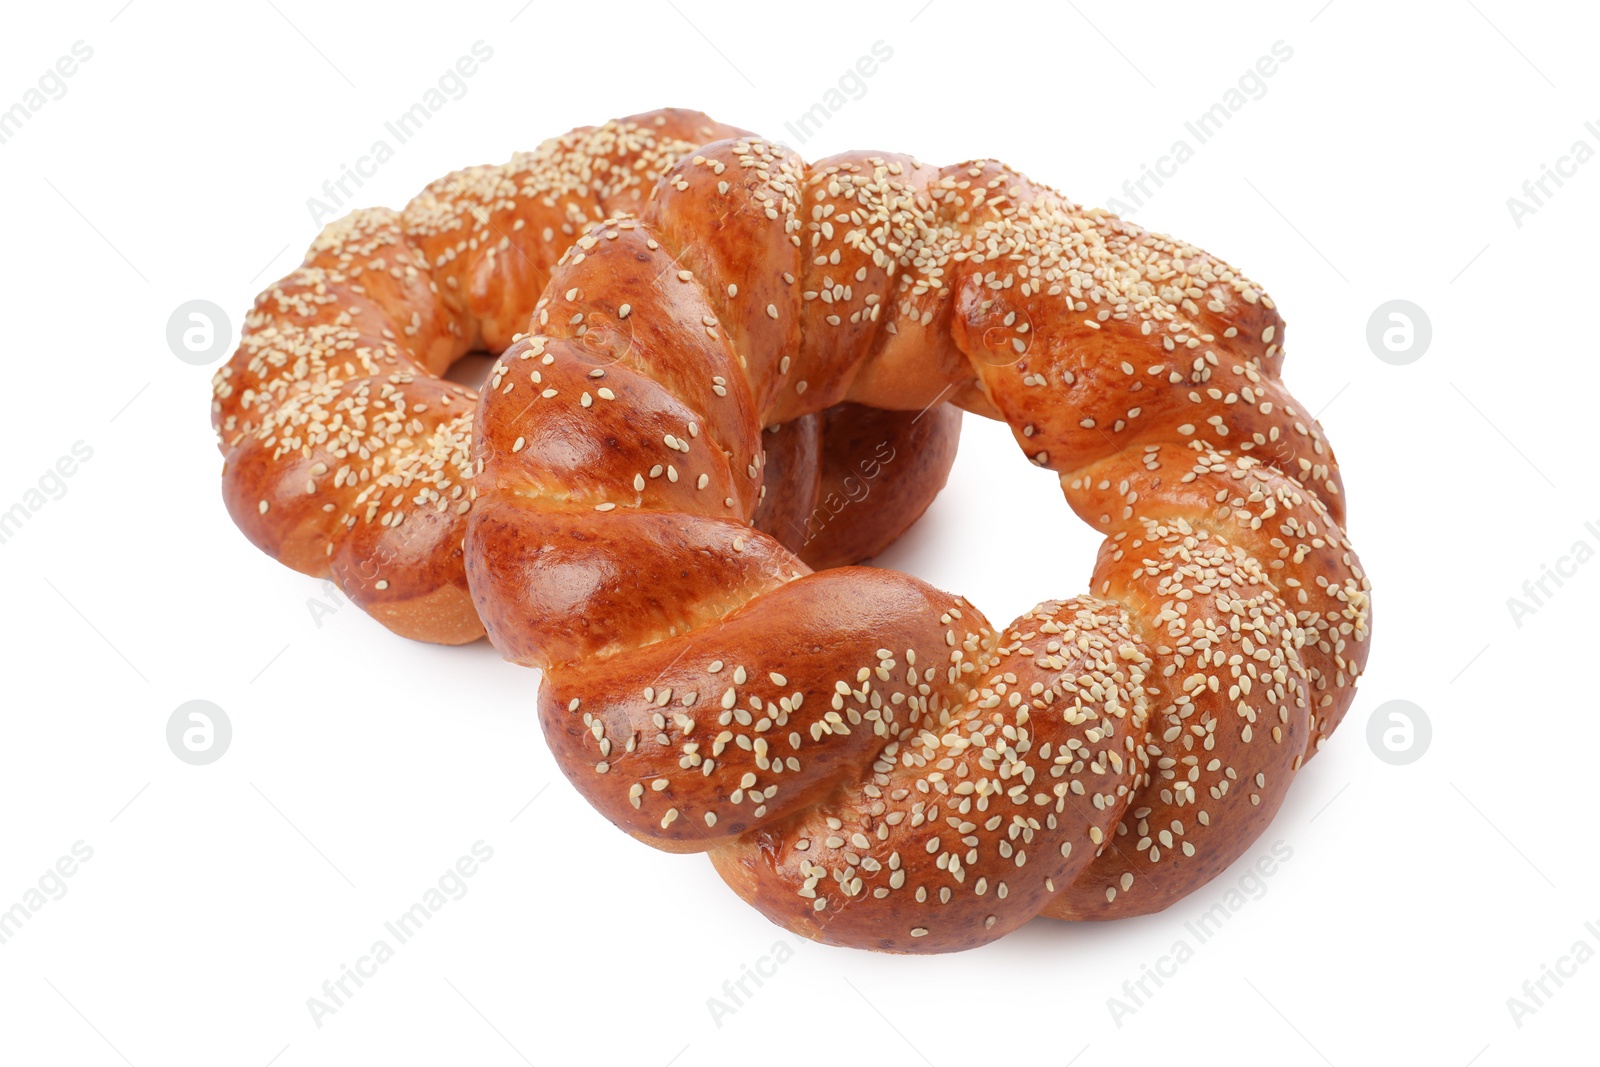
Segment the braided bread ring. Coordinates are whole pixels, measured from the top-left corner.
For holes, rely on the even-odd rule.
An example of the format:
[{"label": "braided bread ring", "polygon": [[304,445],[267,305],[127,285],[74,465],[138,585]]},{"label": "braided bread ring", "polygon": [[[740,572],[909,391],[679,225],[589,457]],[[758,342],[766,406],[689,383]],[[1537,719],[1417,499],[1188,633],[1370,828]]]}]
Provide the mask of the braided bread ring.
[{"label": "braided bread ring", "polygon": [[[471,591],[492,640],[508,659],[543,668],[540,719],[561,767],[599,812],[634,836],[666,851],[707,851],[732,888],[776,922],[823,942],[903,952],[949,951],[982,944],[1041,914],[1070,919],[1112,918],[1160,910],[1218,874],[1264,830],[1298,769],[1348,709],[1368,649],[1368,583],[1344,534],[1339,469],[1317,426],[1280,384],[1282,319],[1261,289],[1207,253],[1073,203],[992,161],[931,168],[900,154],[852,152],[807,165],[785,147],[736,134],[674,164],[641,209],[593,225],[555,265],[530,327],[497,362],[477,409],[477,492],[464,543]],[[964,601],[895,572],[846,568],[814,572],[779,540],[749,528],[769,458],[760,427],[804,418],[843,401],[914,412],[948,394],[964,409],[1007,422],[1032,462],[1056,471],[1072,509],[1106,535],[1088,595],[1040,606],[1000,631]],[[550,211],[571,164],[559,150],[512,195],[490,187],[454,215],[479,239]],[[601,127],[567,151],[627,168],[652,150],[649,123]]]},{"label": "braided bread ring", "polygon": [[[657,177],[702,143],[742,133],[695,113],[667,111],[573,133],[503,166],[472,168],[437,181],[401,211],[360,210],[325,227],[299,267],[263,292],[246,318],[239,350],[214,378],[213,420],[224,456],[224,499],[237,524],[259,548],[305,574],[331,577],[352,601],[402,636],[450,644],[470,642],[485,632],[469,597],[460,548],[472,502],[471,424],[476,391],[438,378],[462,354],[485,347],[501,351],[527,322],[558,255],[588,226],[614,212],[638,212]],[[752,521],[819,568],[876,556],[924,511],[943,484],[954,457],[960,413],[943,406],[913,426],[900,413],[851,405],[772,428],[783,468],[762,485],[763,505]],[[861,477],[863,467],[876,473],[880,496],[894,496],[896,509],[858,509],[847,523],[819,522],[820,501]],[[538,212],[489,213],[501,197],[541,198]],[[548,184],[550,157],[564,162],[559,189]]]}]

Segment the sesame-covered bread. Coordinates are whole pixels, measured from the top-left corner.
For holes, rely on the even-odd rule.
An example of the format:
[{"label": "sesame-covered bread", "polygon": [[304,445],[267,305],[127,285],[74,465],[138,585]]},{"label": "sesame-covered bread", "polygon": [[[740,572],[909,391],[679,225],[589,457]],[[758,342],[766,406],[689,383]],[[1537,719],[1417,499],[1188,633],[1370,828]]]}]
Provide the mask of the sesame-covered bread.
[{"label": "sesame-covered bread", "polygon": [[[453,644],[473,641],[484,633],[468,594],[460,546],[474,497],[470,426],[477,393],[438,376],[468,351],[502,351],[527,324],[558,256],[591,226],[611,214],[640,212],[660,175],[699,145],[739,133],[694,112],[665,111],[569,133],[503,165],[468,168],[435,182],[402,211],[359,209],[324,228],[297,269],[262,293],[246,319],[239,350],[214,378],[212,415],[224,456],[223,495],[236,524],[264,551],[306,574],[331,577],[352,601],[403,637]],[[850,404],[769,427],[779,461],[758,488],[763,506],[744,519],[792,548],[817,567],[859,562],[877,554],[919,517],[942,487],[954,456],[961,412],[943,403],[915,422],[901,413]],[[854,493],[865,469],[881,498],[895,497],[893,510],[856,508],[848,521],[831,522],[839,492]]]},{"label": "sesame-covered bread", "polygon": [[[438,181],[400,213],[363,212],[333,227],[298,272],[261,298],[239,354],[216,382],[230,510],[255,541],[292,565],[350,582],[381,555],[387,588],[355,598],[402,634],[467,641],[482,628],[507,659],[543,669],[537,705],[548,742],[565,773],[605,819],[661,850],[707,853],[732,889],[776,922],[817,941],[898,952],[946,952],[988,942],[1038,916],[1101,920],[1158,911],[1212,879],[1261,835],[1298,770],[1346,713],[1368,653],[1368,583],[1344,533],[1340,470],[1319,428],[1281,384],[1283,322],[1262,289],[1208,253],[1073,202],[991,160],[936,168],[895,153],[852,152],[808,164],[789,149],[691,112],[664,111],[577,130],[503,166],[474,168]],[[975,606],[902,573],[848,566],[903,532],[945,480],[960,422],[953,406],[1007,423],[1030,462],[1056,472],[1071,509],[1105,536],[1086,595],[1046,601],[1006,627],[993,626]],[[434,376],[473,347],[503,351],[478,395]],[[1002,527],[977,552],[1014,552]]]},{"label": "sesame-covered bread", "polygon": [[[1160,910],[1217,875],[1263,832],[1297,771],[1348,709],[1368,648],[1368,583],[1341,528],[1344,506],[1337,464],[1317,425],[1280,383],[1283,323],[1262,289],[1208,253],[1071,201],[992,161],[933,167],[894,153],[853,152],[808,164],[783,145],[736,133],[681,158],[632,207],[588,228],[554,265],[529,326],[494,366],[476,412],[477,502],[467,518],[466,573],[488,635],[507,658],[544,669],[538,705],[547,737],[566,774],[607,819],[658,849],[707,852],[734,890],[778,923],[818,941],[901,952],[951,951],[984,943],[1037,916],[1106,919]],[[781,541],[750,527],[773,451],[763,427],[811,417],[843,403],[914,414],[948,396],[966,410],[1007,422],[1031,462],[1057,472],[1071,508],[1106,536],[1086,596],[1048,601],[1006,627],[992,626],[975,606],[900,573],[854,568],[814,571]],[[581,133],[619,146],[608,173],[636,171],[654,150],[649,120]],[[481,211],[502,210],[486,181]],[[481,217],[456,201],[464,231]],[[1004,531],[977,551],[1008,551]]]}]

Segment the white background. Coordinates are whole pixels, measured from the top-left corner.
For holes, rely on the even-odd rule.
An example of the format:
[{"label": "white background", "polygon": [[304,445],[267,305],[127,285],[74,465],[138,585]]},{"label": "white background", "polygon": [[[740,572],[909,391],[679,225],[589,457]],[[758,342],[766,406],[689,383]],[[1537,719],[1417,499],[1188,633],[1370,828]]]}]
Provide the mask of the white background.
[{"label": "white background", "polygon": [[[1581,540],[1600,547],[1593,467],[1598,160],[1516,225],[1505,201],[1600,121],[1594,13],[1577,4],[1474,3],[964,4],[943,0],[809,7],[674,0],[675,4],[193,2],[103,0],[8,8],[0,44],[0,107],[10,106],[79,39],[94,55],[0,152],[9,379],[0,511],[18,502],[78,440],[94,454],[0,551],[6,626],[0,778],[0,910],[18,902],[78,840],[94,854],[0,951],[0,1063],[99,1065],[601,1062],[648,1066],[853,1060],[950,1065],[1014,1057],[1040,1063],[1510,1064],[1590,1062],[1600,960],[1583,966],[1518,1026],[1506,1001],[1600,926],[1593,834],[1595,564],[1584,565],[1518,626],[1506,603]],[[1184,927],[1239,882],[1241,866],[1163,914],[1111,925],[1033,923],[989,948],[949,957],[896,958],[806,944],[739,904],[702,858],[660,855],[612,830],[566,785],[544,748],[533,711],[537,677],[479,645],[451,650],[403,643],[350,607],[316,617],[325,590],[251,549],[221,508],[206,368],[180,362],[164,340],[167,317],[184,300],[211,299],[239,320],[254,293],[291,268],[316,231],[306,203],[480,38],[495,54],[450,103],[360,190],[361,202],[400,206],[430,179],[468,163],[493,162],[576,125],[664,105],[687,106],[797,144],[786,128],[880,39],[894,55],[801,149],[810,158],[857,146],[911,151],[932,162],[994,155],[1088,203],[1105,204],[1280,39],[1293,59],[1134,216],[1234,261],[1273,292],[1288,321],[1286,381],[1335,442],[1348,486],[1351,535],[1376,585],[1372,663],[1345,726],[1305,771],[1251,860],[1280,839],[1293,857],[1203,946]],[[953,479],[925,519],[881,561],[968,596],[996,622],[1083,588],[1097,542],[998,427],[969,418]],[[319,1027],[306,1005],[480,839],[494,855],[427,927]],[[225,708],[235,736],[220,762],[193,768],[168,751],[164,726],[178,704],[198,697]],[[1381,363],[1365,342],[1368,315],[1394,297],[1415,301],[1433,321],[1432,347],[1410,366]],[[1410,699],[1432,718],[1432,748],[1408,767],[1380,762],[1363,735],[1374,708]],[[707,1003],[782,940],[791,959],[718,1025]],[[1107,1005],[1182,938],[1195,955],[1120,1021]]]}]

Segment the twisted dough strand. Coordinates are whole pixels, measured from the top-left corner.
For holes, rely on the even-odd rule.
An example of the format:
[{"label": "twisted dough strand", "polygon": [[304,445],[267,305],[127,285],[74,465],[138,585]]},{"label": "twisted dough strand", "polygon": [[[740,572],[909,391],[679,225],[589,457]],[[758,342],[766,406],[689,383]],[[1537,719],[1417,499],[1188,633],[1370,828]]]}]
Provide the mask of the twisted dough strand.
[{"label": "twisted dough strand", "polygon": [[[1367,582],[1343,533],[1339,470],[1317,427],[1280,384],[1282,320],[1259,288],[1208,254],[1075,204],[991,161],[935,169],[894,154],[851,153],[807,165],[785,148],[745,135],[702,146],[659,179],[642,211],[599,221],[554,266],[530,327],[502,356],[480,402],[476,431],[479,502],[469,517],[466,550],[472,593],[492,639],[508,658],[545,668],[539,713],[565,772],[606,818],[661,849],[708,852],[730,885],[773,919],[818,940],[899,951],[947,951],[988,941],[1032,917],[1107,918],[1158,910],[1216,875],[1263,830],[1300,765],[1348,708],[1367,650]],[[1006,420],[1031,461],[1058,472],[1072,508],[1107,535],[1088,596],[1045,604],[998,633],[969,605],[899,573],[847,569],[813,573],[779,541],[750,528],[767,460],[759,427],[806,417],[842,401],[913,412],[951,393],[965,409]]]}]

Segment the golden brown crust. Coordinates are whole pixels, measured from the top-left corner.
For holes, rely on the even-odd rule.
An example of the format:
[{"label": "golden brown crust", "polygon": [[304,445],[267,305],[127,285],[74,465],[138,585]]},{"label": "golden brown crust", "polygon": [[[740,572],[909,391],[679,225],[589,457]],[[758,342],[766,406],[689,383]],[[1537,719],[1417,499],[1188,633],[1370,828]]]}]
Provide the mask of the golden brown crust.
[{"label": "golden brown crust", "polygon": [[822,460],[815,505],[800,522],[800,544],[792,549],[814,570],[859,563],[871,559],[896,540],[919,519],[945,484],[959,441],[961,411],[942,403],[924,411],[888,411],[846,402],[823,412]]},{"label": "golden brown crust", "polygon": [[[523,352],[513,346],[479,408],[480,489],[491,498],[527,497],[593,539],[587,568],[641,576],[633,599],[608,587],[561,610],[605,639],[584,648],[556,643],[517,597],[562,573],[530,559],[509,582],[476,569],[511,552],[520,527],[475,514],[467,550],[479,609],[505,620],[494,639],[511,655],[546,668],[541,717],[566,773],[599,810],[634,836],[671,851],[708,850],[733,888],[772,918],[809,938],[896,951],[946,951],[988,941],[1037,914],[1101,919],[1161,909],[1216,875],[1261,833],[1302,762],[1347,708],[1367,650],[1367,583],[1343,533],[1339,470],[1319,430],[1278,382],[1283,326],[1269,297],[1209,254],[1072,203],[992,161],[934,169],[903,156],[855,152],[805,165],[788,150],[746,135],[699,147],[664,176],[641,216],[605,220],[554,266]],[[914,413],[942,400],[1008,422],[1031,461],[1058,472],[1071,506],[1107,535],[1088,598],[1042,606],[998,635],[975,610],[900,576],[849,569],[806,572],[857,556],[848,528],[796,548],[755,496],[772,453],[755,429],[822,415],[831,432],[845,402]],[[619,534],[640,521],[691,523],[704,534],[677,544]],[[802,422],[782,445],[779,476],[810,492],[799,457],[811,443]],[[863,535],[883,536],[913,508],[862,508]],[[859,459],[863,437],[823,434],[823,501],[830,448]],[[604,403],[584,403],[582,385],[595,374],[627,384]],[[915,452],[942,473],[940,414]],[[759,577],[715,571],[753,552]],[[582,467],[550,471],[550,454],[583,454]],[[755,518],[780,540],[735,532]],[[925,491],[933,476],[913,474],[901,484]],[[661,610],[656,585],[681,609]]]},{"label": "golden brown crust", "polygon": [[944,486],[956,456],[961,424],[961,411],[943,403],[923,412],[886,410],[845,402],[772,428],[764,436],[766,459],[762,495],[751,524],[776,538],[814,570],[867,562],[892,544],[921,517]]},{"label": "golden brown crust", "polygon": [[774,537],[792,552],[797,552],[806,539],[805,522],[816,507],[820,483],[823,448],[822,440],[823,414],[817,413],[767,428],[763,437],[767,459],[760,498],[751,522],[755,528]]},{"label": "golden brown crust", "polygon": [[[796,813],[835,789],[838,766],[869,762],[902,725],[919,720],[926,706],[940,706],[954,689],[946,678],[907,677],[908,668],[874,651],[864,661],[855,655],[864,646],[907,649],[931,676],[930,658],[944,648],[952,626],[961,627],[956,639],[977,654],[993,639],[978,616],[976,627],[962,627],[951,613],[962,608],[960,600],[897,572],[841,567],[796,578],[749,597],[746,606],[671,640],[656,642],[552,672],[540,693],[540,715],[559,762],[609,819],[636,836],[671,851],[699,851],[730,841],[761,822]],[[897,673],[863,713],[831,698],[863,670]],[[625,787],[592,794],[587,779],[609,775],[613,766]],[[772,612],[781,612],[782,624],[773,626]]]},{"label": "golden brown crust", "polygon": [[[1108,919],[1161,909],[1216,875],[1262,833],[1299,768],[1348,708],[1369,647],[1368,583],[1344,533],[1340,470],[1319,428],[1281,384],[1283,321],[1261,288],[1206,252],[1077,204],[991,160],[935,168],[898,155],[856,151],[807,165],[790,150],[687,112],[662,112],[575,131],[507,164],[443,178],[402,212],[355,215],[262,303],[217,390],[231,511],[257,544],[314,573],[321,555],[356,575],[378,544],[415,569],[396,630],[464,634],[436,616],[464,584],[503,654],[544,670],[540,718],[564,771],[597,809],[632,835],[669,851],[706,851],[738,893],[792,931],[833,943],[909,952],[949,951],[989,941],[1036,915]],[[1041,606],[1002,630],[965,603],[900,574],[831,566],[897,535],[942,482],[956,429],[943,404],[1006,421],[1032,463],[1056,471],[1073,510],[1106,535],[1087,596]],[[843,485],[878,427],[906,436],[916,466],[885,465],[879,503],[805,543],[784,532],[798,502]],[[506,346],[466,428],[458,395],[427,376],[475,345]],[[359,524],[414,537],[398,548]],[[763,486],[790,489],[792,500],[763,500]]]},{"label": "golden brown crust", "polygon": [[[985,943],[1027,922],[1086,869],[1145,770],[1140,744],[1147,712],[1141,685],[1149,665],[1129,628],[1127,614],[1113,603],[1084,596],[1069,602],[1041,604],[994,641],[982,626],[970,642],[979,656],[975,682],[948,682],[907,730],[881,732],[868,775],[838,783],[799,811],[754,830],[741,841],[717,844],[710,854],[719,871],[743,898],[798,934],[829,943],[902,952],[949,952]],[[915,660],[907,641],[907,653],[880,657],[883,672],[892,676]],[[864,679],[841,700],[849,714],[870,702],[859,693],[872,688]],[[930,781],[955,783],[951,789],[928,788]],[[875,691],[902,692],[892,683]]]}]

